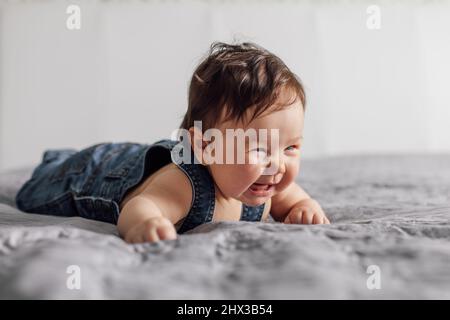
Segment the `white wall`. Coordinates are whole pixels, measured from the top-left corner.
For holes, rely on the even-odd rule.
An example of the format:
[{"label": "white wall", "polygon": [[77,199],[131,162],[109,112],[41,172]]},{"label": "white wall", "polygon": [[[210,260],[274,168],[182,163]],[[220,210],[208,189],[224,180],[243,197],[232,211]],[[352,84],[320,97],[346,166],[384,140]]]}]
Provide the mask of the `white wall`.
[{"label": "white wall", "polygon": [[[450,31],[450,2],[362,1],[263,1],[261,5],[253,1],[115,1],[1,1],[0,8],[0,170],[38,163],[44,149],[64,147],[82,148],[95,143],[107,141],[124,141],[149,142],[168,136],[179,125],[186,107],[188,81],[194,68],[213,40],[231,41],[235,38],[259,43],[280,56],[302,79],[306,86],[308,97],[304,157],[354,153],[425,152],[450,152]],[[77,3],[83,12],[81,30],[66,29],[66,6]],[[372,4],[378,4],[381,10],[381,30],[368,30],[366,8]]]}]

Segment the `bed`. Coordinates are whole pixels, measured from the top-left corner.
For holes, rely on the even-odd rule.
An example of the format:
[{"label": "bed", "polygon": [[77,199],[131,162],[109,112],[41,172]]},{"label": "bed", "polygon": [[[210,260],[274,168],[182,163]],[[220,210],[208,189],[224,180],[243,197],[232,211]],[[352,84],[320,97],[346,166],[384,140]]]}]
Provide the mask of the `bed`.
[{"label": "bed", "polygon": [[[32,167],[6,171],[0,173],[0,298],[5,299],[395,299],[450,299],[450,155],[380,155],[376,156],[345,156],[303,160],[298,181],[309,193],[319,201],[333,223],[329,225],[286,225],[272,221],[267,223],[237,222],[218,222],[200,226],[175,240],[149,244],[129,245],[119,238],[114,225],[76,217],[66,218],[24,213],[14,208],[14,196],[20,185],[31,175]],[[74,274],[73,270],[77,270],[78,286],[71,286]]]}]

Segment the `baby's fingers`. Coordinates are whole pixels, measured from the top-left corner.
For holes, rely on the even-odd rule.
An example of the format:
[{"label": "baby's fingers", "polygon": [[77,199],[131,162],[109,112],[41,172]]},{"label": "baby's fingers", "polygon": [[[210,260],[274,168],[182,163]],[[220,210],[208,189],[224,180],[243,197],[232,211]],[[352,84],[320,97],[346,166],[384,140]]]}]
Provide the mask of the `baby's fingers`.
[{"label": "baby's fingers", "polygon": [[302,222],[303,212],[301,211],[295,211],[297,212],[293,212],[287,216],[284,222],[284,223],[289,224],[301,224]]},{"label": "baby's fingers", "polygon": [[324,223],[323,216],[319,214],[315,214],[313,220],[313,224],[322,224]]},{"label": "baby's fingers", "polygon": [[139,243],[145,242],[144,233],[141,225],[137,225],[128,232],[125,237],[124,240],[128,243],[134,244]]},{"label": "baby's fingers", "polygon": [[284,221],[283,222],[283,223],[288,224],[292,224],[291,220],[290,219],[290,215],[287,215]]},{"label": "baby's fingers", "polygon": [[159,226],[157,229],[157,233],[160,240],[172,240],[176,239],[177,235],[176,229],[175,228],[171,222],[167,220],[169,222]]},{"label": "baby's fingers", "polygon": [[175,239],[177,235],[175,228],[169,219],[162,217],[156,217],[158,218],[153,218],[147,221],[148,224],[145,236],[146,241],[153,242],[164,240],[171,240]]},{"label": "baby's fingers", "polygon": [[309,209],[309,210],[304,211],[303,214],[301,223],[306,224],[311,224],[313,223],[314,215],[315,215],[313,211]]},{"label": "baby's fingers", "polygon": [[157,227],[154,223],[153,225],[146,227],[144,233],[144,242],[156,242],[160,240],[157,230]]}]

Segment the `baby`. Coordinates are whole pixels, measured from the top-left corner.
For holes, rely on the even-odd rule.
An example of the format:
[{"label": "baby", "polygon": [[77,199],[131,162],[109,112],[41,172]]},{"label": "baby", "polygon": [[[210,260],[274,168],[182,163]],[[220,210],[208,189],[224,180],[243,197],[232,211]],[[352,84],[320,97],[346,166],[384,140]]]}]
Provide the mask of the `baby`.
[{"label": "baby", "polygon": [[[305,107],[305,93],[300,81],[278,57],[261,47],[251,43],[234,44],[213,43],[207,56],[195,70],[190,83],[188,108],[178,132],[183,134],[176,139],[163,139],[149,145],[133,143],[101,143],[79,151],[72,149],[46,150],[42,163],[34,170],[31,179],[24,184],[16,196],[17,207],[23,211],[64,216],[78,216],[117,224],[118,232],[128,243],[152,242],[176,238],[180,234],[210,221],[266,221],[269,214],[277,221],[294,224],[330,224],[319,203],[312,198],[294,181],[299,172]],[[225,164],[221,155],[226,156]]]}]

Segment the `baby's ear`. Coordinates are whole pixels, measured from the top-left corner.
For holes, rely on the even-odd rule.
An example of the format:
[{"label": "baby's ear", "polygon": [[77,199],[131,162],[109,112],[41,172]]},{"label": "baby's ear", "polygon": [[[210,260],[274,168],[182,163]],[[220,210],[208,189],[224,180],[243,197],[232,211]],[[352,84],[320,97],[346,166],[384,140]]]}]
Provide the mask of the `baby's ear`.
[{"label": "baby's ear", "polygon": [[208,143],[205,141],[203,141],[203,135],[200,129],[193,126],[189,128],[189,130],[191,146],[196,158],[203,164],[203,152]]},{"label": "baby's ear", "polygon": [[203,135],[200,129],[195,127],[191,127],[189,130],[191,146],[194,147],[194,145],[198,148],[202,148],[203,150],[207,143],[204,141],[203,140]]}]

